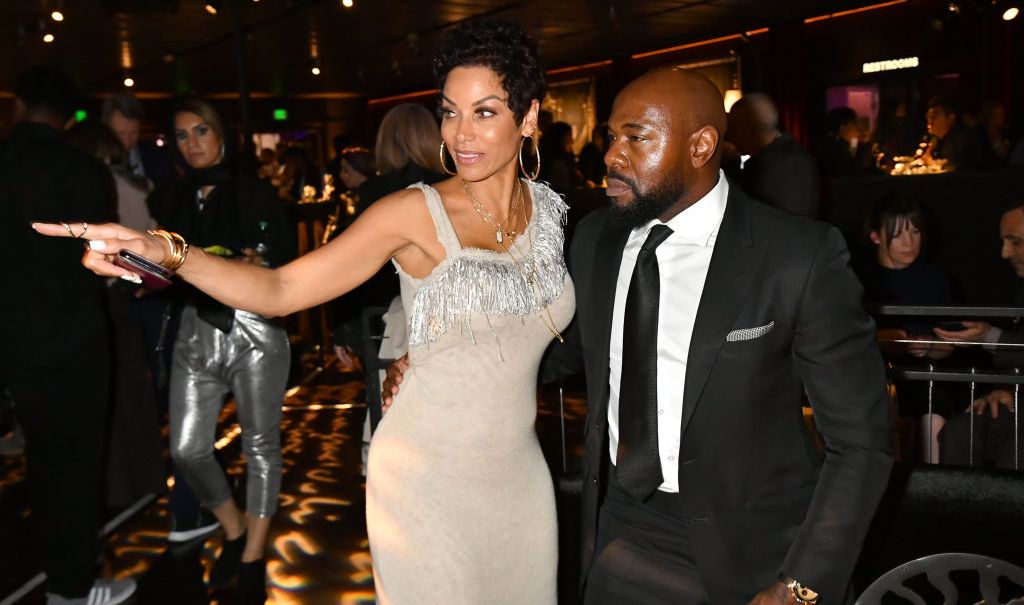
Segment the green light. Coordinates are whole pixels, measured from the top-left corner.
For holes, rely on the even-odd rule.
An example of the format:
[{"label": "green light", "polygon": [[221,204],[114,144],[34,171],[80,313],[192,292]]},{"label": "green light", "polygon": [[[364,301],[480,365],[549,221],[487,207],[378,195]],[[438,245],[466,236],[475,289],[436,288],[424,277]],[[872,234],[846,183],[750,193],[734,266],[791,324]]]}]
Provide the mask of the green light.
[{"label": "green light", "polygon": [[81,122],[87,119],[88,115],[86,110],[80,109],[75,112],[75,118],[76,122]]},{"label": "green light", "polygon": [[283,121],[288,119],[288,111],[282,108],[278,108],[273,111],[274,120],[279,121]]}]

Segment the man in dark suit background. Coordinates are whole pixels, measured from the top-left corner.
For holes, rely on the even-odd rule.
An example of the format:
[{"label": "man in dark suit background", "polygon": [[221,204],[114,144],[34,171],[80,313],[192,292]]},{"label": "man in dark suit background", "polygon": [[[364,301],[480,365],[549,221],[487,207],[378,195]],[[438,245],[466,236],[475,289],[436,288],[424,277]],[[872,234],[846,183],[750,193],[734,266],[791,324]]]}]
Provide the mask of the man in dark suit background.
[{"label": "man in dark suit background", "polygon": [[780,131],[778,121],[778,111],[771,99],[765,94],[751,93],[738,100],[732,107],[728,116],[728,132],[724,134],[739,154],[749,157],[735,176],[744,192],[757,200],[798,215],[813,217],[817,216],[819,204],[818,178],[812,158],[789,134]]},{"label": "man in dark suit background", "polygon": [[66,143],[62,133],[74,110],[78,92],[69,76],[58,69],[41,67],[29,69],[19,77],[16,87],[16,122],[8,138],[0,142],[0,237],[16,255],[5,271],[7,290],[0,301],[0,385],[7,385],[26,438],[25,453],[30,506],[47,577],[47,605],[112,605],[124,601],[136,590],[134,580],[94,581],[95,562],[99,553],[97,530],[109,397],[109,344],[103,280],[81,269],[82,241],[41,237],[29,226],[32,221],[76,220],[88,223],[107,222],[117,216],[114,183],[106,165]]},{"label": "man in dark suit background", "polygon": [[[748,198],[720,172],[720,138],[727,125],[721,95],[708,79],[675,69],[649,73],[627,86],[616,98],[609,123],[608,186],[611,208],[596,211],[581,222],[572,244],[570,262],[577,294],[577,318],[567,346],[555,345],[550,363],[570,368],[581,356],[587,379],[589,408],[584,465],[582,572],[587,604],[713,603],[718,604],[842,602],[867,528],[886,485],[892,460],[884,374],[872,323],[861,307],[861,287],[848,267],[848,253],[839,231],[819,222],[781,212]],[[826,447],[823,460],[818,456],[801,416],[805,388]]]},{"label": "man in dark suit background", "polygon": [[[1015,400],[1012,388],[1004,385],[992,387],[990,392],[974,401],[965,413],[951,419],[939,435],[941,463],[965,466],[992,466],[1009,469],[1015,468],[1024,458],[1015,448],[1024,441],[1024,425],[1015,416],[1015,408],[1024,404]],[[983,342],[995,345],[1024,345],[1024,328],[1017,317],[1010,326],[1000,328],[984,321],[962,321],[963,330],[946,330],[935,328],[935,333],[943,340],[962,343]],[[1000,221],[1001,255],[1012,267],[1018,278],[1024,278],[1024,200],[1014,199],[1005,208]],[[993,349],[993,365],[1006,370],[1024,367],[1024,350],[1005,347]],[[1013,302],[1014,306],[1024,307],[1024,282],[1018,280],[1016,297]]]},{"label": "man in dark suit background", "polygon": [[116,134],[127,152],[127,165],[135,175],[147,178],[155,186],[160,186],[176,177],[171,154],[168,149],[140,139],[142,122],[144,118],[142,106],[136,97],[128,94],[115,94],[105,99],[102,110],[102,119]]}]

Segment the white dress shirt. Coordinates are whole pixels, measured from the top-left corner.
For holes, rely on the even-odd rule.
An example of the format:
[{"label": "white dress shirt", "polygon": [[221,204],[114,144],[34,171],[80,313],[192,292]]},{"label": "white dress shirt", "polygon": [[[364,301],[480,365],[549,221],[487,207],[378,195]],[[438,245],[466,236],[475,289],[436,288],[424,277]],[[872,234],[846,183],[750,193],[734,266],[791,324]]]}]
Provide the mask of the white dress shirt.
[{"label": "white dress shirt", "polygon": [[[678,493],[678,460],[687,357],[696,316],[718,232],[724,215],[728,193],[728,183],[720,170],[718,183],[708,194],[666,223],[674,232],[656,249],[660,277],[659,316],[657,335],[658,437],[660,458],[664,481],[659,489],[666,492]],[[662,222],[656,219],[641,227],[633,229],[625,245],[618,274],[611,327],[608,422],[611,463],[616,463],[619,431],[618,420],[622,357],[624,312],[629,286],[639,252],[653,226]]]}]

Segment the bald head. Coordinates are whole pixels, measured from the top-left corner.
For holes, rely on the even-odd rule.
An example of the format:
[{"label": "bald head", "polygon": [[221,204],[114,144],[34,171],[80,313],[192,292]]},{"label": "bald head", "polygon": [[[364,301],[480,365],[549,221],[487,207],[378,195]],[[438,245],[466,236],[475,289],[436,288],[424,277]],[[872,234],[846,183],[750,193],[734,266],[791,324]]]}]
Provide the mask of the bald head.
[{"label": "bald head", "polygon": [[727,123],[722,96],[713,83],[698,73],[675,69],[660,69],[644,75],[627,85],[616,98],[609,121],[610,144],[605,160],[609,172],[606,192],[613,200],[613,209],[633,224],[641,224],[657,217],[667,220],[707,194],[718,182],[721,157],[719,142]]},{"label": "bald head", "polygon": [[752,93],[744,96],[733,105],[728,116],[728,131],[726,137],[728,141],[734,144],[739,152],[744,155],[756,155],[778,135],[778,127],[779,117],[777,108],[769,96],[762,93]]},{"label": "bald head", "polygon": [[727,128],[727,118],[722,95],[717,88],[708,78],[697,72],[675,68],[666,68],[652,71],[634,80],[624,88],[617,99],[631,95],[641,97],[649,104],[662,106],[676,119],[680,120],[680,126],[692,133],[703,127],[713,127],[721,136]]}]

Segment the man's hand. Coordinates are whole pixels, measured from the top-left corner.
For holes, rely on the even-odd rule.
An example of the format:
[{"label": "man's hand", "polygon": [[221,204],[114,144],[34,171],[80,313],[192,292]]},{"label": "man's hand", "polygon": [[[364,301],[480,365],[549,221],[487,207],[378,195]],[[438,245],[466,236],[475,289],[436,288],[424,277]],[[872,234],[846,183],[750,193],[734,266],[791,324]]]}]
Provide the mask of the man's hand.
[{"label": "man's hand", "polygon": [[386,378],[383,384],[382,397],[382,413],[386,413],[393,402],[393,397],[399,393],[399,386],[402,382],[404,373],[406,372],[409,366],[408,355],[404,355],[389,366],[386,373]]},{"label": "man's hand", "polygon": [[991,327],[989,323],[982,321],[973,322],[971,321],[963,321],[964,329],[960,330],[951,331],[935,328],[934,332],[940,339],[952,342],[978,342],[982,340]]},{"label": "man's hand", "polygon": [[791,592],[782,581],[778,581],[760,592],[747,605],[794,605],[796,601]]},{"label": "man's hand", "polygon": [[1012,414],[1014,402],[1013,394],[1009,391],[1004,389],[998,389],[993,391],[987,396],[976,399],[973,404],[971,409],[979,415],[983,415],[987,409],[993,418],[998,418],[999,406],[1005,406]]}]

